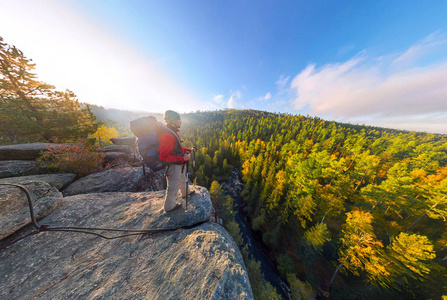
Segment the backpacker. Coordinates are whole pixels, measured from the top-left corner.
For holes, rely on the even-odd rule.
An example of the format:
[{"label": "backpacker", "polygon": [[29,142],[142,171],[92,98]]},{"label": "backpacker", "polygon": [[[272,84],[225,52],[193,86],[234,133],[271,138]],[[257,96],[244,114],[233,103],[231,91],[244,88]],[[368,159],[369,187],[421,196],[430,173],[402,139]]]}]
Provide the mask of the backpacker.
[{"label": "backpacker", "polygon": [[155,117],[150,116],[148,117],[144,117],[134,120],[130,122],[130,128],[133,133],[137,136],[137,144],[138,150],[142,158],[145,165],[155,172],[162,170],[165,166],[159,159],[158,147],[159,145],[158,138],[163,130],[163,125],[158,122]]}]

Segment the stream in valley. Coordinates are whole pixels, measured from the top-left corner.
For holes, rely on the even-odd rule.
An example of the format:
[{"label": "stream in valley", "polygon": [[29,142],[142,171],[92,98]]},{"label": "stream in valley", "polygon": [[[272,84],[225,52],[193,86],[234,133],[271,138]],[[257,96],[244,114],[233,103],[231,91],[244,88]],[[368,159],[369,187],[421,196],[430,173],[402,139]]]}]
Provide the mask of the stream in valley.
[{"label": "stream in valley", "polygon": [[280,276],[275,264],[268,254],[267,249],[262,240],[252,229],[243,210],[244,202],[241,196],[243,185],[241,181],[239,173],[237,170],[233,170],[230,174],[228,181],[222,185],[226,193],[234,199],[233,204],[233,208],[236,213],[235,220],[238,224],[240,228],[241,234],[244,240],[244,245],[248,243],[248,248],[251,258],[261,262],[261,270],[264,275],[264,279],[276,288],[278,294],[280,294],[283,299],[291,299],[290,294],[290,290],[287,284]]}]

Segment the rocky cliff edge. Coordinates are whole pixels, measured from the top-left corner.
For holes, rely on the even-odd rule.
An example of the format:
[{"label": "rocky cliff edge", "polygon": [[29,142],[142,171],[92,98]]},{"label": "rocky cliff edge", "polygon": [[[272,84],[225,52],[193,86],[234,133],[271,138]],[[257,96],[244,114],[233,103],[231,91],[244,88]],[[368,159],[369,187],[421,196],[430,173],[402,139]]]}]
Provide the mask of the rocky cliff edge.
[{"label": "rocky cliff edge", "polygon": [[[138,230],[157,230],[144,234],[136,234],[119,238],[114,237],[133,233],[102,230],[92,231],[112,239],[106,239],[96,235],[78,232],[74,228],[70,231],[46,231],[28,236],[15,243],[18,239],[35,230],[31,225],[27,225],[0,241],[0,299],[253,299],[249,280],[240,252],[230,235],[219,225],[209,222],[212,208],[207,189],[193,185],[196,194],[189,199],[187,211],[184,206],[166,214],[163,209],[164,191],[135,193],[127,192],[116,192],[74,195],[59,199],[56,209],[38,221],[40,225],[47,224],[49,228],[66,227],[127,229]],[[0,186],[0,193],[12,189]]]}]

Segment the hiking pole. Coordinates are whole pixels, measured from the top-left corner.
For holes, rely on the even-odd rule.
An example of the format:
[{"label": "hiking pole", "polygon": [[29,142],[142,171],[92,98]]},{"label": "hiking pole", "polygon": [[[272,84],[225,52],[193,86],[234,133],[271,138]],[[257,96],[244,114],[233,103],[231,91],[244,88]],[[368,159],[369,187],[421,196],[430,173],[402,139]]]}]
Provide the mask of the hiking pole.
[{"label": "hiking pole", "polygon": [[194,176],[196,176],[195,169],[195,154],[196,156],[195,152],[198,150],[194,151],[193,152],[193,168]]},{"label": "hiking pole", "polygon": [[[189,159],[186,163],[185,161],[186,167],[186,195],[185,200],[186,204],[185,206],[185,210],[187,210],[188,201],[189,193],[188,187],[189,183]],[[190,153],[188,152],[187,152],[188,154]]]}]

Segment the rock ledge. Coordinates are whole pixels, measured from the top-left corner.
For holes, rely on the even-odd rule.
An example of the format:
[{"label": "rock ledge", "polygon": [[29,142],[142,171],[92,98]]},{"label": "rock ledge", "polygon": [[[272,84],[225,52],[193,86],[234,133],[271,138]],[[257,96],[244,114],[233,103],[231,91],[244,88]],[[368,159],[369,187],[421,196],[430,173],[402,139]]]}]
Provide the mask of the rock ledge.
[{"label": "rock ledge", "polygon": [[[0,299],[184,299],[253,299],[248,277],[241,255],[234,241],[224,229],[216,224],[208,222],[211,212],[211,203],[206,189],[194,186],[196,194],[190,198],[187,212],[184,207],[168,213],[163,210],[164,191],[141,193],[118,192],[77,195],[63,198],[59,208],[52,214],[39,221],[40,224],[47,224],[53,227],[60,226],[93,227],[128,229],[142,229],[177,228],[191,226],[193,228],[106,240],[96,236],[73,232],[45,232],[28,237],[15,244],[9,246],[0,252]],[[109,232],[100,232],[106,235],[114,235]],[[27,233],[24,229],[22,235]]]}]

